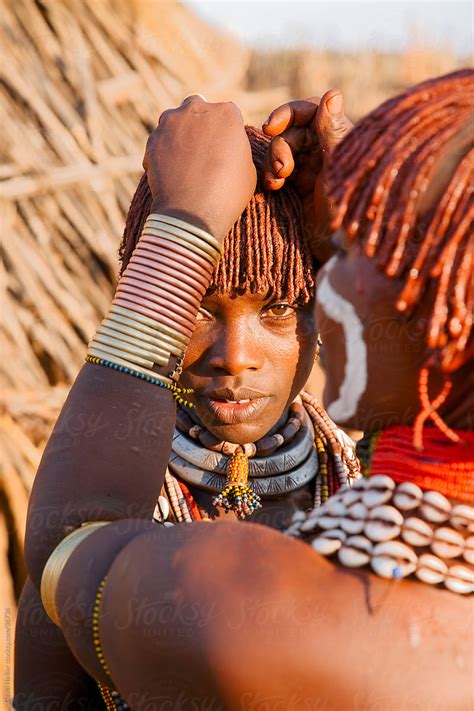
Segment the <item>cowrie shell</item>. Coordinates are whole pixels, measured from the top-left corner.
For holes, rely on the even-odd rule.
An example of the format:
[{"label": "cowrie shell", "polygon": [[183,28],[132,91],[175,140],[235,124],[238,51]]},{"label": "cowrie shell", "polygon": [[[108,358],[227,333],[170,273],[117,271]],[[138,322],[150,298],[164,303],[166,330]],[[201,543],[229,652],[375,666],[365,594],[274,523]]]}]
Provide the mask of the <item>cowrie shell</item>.
[{"label": "cowrie shell", "polygon": [[427,553],[423,553],[418,559],[418,565],[415,574],[418,579],[426,583],[435,585],[443,582],[448,571],[448,568],[446,564],[434,555]]},{"label": "cowrie shell", "polygon": [[294,512],[291,518],[291,523],[303,522],[306,518],[306,515],[304,511],[299,511],[299,510]]},{"label": "cowrie shell", "polygon": [[366,522],[362,519],[354,519],[345,517],[340,519],[340,526],[343,531],[349,535],[354,535],[362,533]]},{"label": "cowrie shell", "polygon": [[447,520],[451,511],[451,505],[445,496],[436,491],[428,491],[423,494],[423,499],[419,509],[422,516],[429,522],[440,523]]},{"label": "cowrie shell", "polygon": [[331,501],[327,509],[328,515],[333,516],[339,516],[347,514],[347,507],[340,501]]},{"label": "cowrie shell", "polygon": [[337,495],[342,496],[342,494],[349,490],[351,490],[351,486],[347,483],[345,483],[340,486],[337,492]]},{"label": "cowrie shell", "polygon": [[403,517],[401,513],[392,506],[386,505],[382,505],[374,508],[368,513],[368,520],[365,524],[364,529],[364,533],[370,540],[375,542],[388,541],[394,538],[400,534],[401,526],[403,522]]},{"label": "cowrie shell", "polygon": [[347,534],[352,535],[362,533],[365,523],[366,518],[369,510],[360,501],[354,504],[347,510],[347,514],[340,519],[340,526]]},{"label": "cowrie shell", "polygon": [[309,532],[314,530],[318,527],[318,523],[319,517],[311,516],[310,515],[301,525],[300,530],[303,532]]},{"label": "cowrie shell", "polygon": [[444,583],[445,587],[451,591],[461,594],[468,594],[474,591],[474,573],[466,567],[458,564],[450,567],[446,576]]},{"label": "cowrie shell", "polygon": [[166,520],[168,518],[170,511],[170,505],[166,497],[165,497],[161,495],[158,498],[158,506],[163,520]]},{"label": "cowrie shell", "polygon": [[334,517],[327,515],[323,515],[318,520],[318,526],[321,528],[326,530],[339,527],[340,521],[339,517]]},{"label": "cowrie shell", "polygon": [[163,525],[166,527],[170,527],[175,525],[170,521],[165,521]]},{"label": "cowrie shell", "polygon": [[416,485],[410,482],[404,482],[397,486],[393,495],[393,502],[396,507],[403,511],[408,511],[417,507],[421,502],[423,495],[422,490]]},{"label": "cowrie shell", "polygon": [[360,501],[362,497],[362,490],[352,487],[352,488],[344,493],[342,497],[342,501],[346,506],[350,506],[356,502]]},{"label": "cowrie shell", "polygon": [[366,489],[369,479],[367,478],[362,477],[360,478],[355,480],[351,488],[352,491],[358,491],[360,492]]},{"label": "cowrie shell", "polygon": [[311,544],[312,548],[317,552],[325,556],[329,556],[337,552],[340,548],[346,536],[343,532],[337,529],[333,529],[323,533],[314,539]]},{"label": "cowrie shell", "polygon": [[372,549],[372,544],[368,539],[362,536],[351,536],[345,540],[338,553],[338,558],[342,565],[349,567],[360,567],[365,565],[369,562]]},{"label": "cowrie shell", "polygon": [[406,577],[415,571],[417,564],[417,557],[413,550],[404,544],[398,541],[387,541],[376,545],[373,550],[373,554],[370,563],[372,568],[376,574],[389,579]]},{"label": "cowrie shell", "polygon": [[465,561],[474,566],[474,536],[469,536],[465,541],[465,548],[463,553],[463,557]]},{"label": "cowrie shell", "polygon": [[474,532],[474,507],[463,504],[453,506],[450,517],[450,524],[457,530],[463,532]]},{"label": "cowrie shell", "polygon": [[376,475],[369,478],[368,483],[362,497],[362,501],[366,506],[370,508],[381,505],[390,500],[393,491],[395,487],[395,483],[390,477],[383,475]]},{"label": "cowrie shell", "polygon": [[440,527],[434,531],[433,538],[431,545],[431,549],[434,554],[442,558],[454,558],[460,556],[464,549],[464,539],[461,533],[450,528],[446,527]]},{"label": "cowrie shell", "polygon": [[431,543],[433,536],[433,530],[431,526],[420,518],[414,517],[408,517],[403,524],[401,534],[402,539],[407,543],[416,547],[427,546]]}]

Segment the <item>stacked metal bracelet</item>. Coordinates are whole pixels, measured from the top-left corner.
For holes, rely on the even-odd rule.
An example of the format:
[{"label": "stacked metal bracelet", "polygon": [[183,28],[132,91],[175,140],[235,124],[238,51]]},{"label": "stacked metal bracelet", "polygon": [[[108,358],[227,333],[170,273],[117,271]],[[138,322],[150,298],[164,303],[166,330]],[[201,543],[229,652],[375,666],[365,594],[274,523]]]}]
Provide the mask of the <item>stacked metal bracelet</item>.
[{"label": "stacked metal bracelet", "polygon": [[[175,382],[181,373],[185,352],[195,325],[196,316],[221,252],[221,246],[215,238],[205,231],[176,218],[152,213],[147,219],[138,243],[126,268],[119,280],[111,307],[89,345],[86,360],[113,368],[173,391],[179,402],[185,402],[181,396],[188,391],[178,388]],[[165,375],[156,371],[155,367],[167,368],[172,357],[177,358],[174,368]]]}]

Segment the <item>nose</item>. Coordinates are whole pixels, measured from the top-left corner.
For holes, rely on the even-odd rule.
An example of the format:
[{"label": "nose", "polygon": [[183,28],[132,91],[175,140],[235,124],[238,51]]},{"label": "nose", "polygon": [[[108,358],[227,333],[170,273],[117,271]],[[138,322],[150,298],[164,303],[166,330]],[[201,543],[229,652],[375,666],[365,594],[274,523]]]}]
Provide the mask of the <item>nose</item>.
[{"label": "nose", "polygon": [[256,332],[244,319],[236,323],[228,324],[221,324],[216,333],[216,339],[208,356],[209,365],[216,373],[235,376],[240,375],[249,370],[254,371],[262,369],[264,361],[264,352]]}]

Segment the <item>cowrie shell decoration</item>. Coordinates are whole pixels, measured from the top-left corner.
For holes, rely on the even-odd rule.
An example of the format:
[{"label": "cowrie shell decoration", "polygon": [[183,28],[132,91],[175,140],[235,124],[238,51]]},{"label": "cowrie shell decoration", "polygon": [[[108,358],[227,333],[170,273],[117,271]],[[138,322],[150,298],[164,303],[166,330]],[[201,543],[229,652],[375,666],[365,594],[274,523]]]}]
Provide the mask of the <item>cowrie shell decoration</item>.
[{"label": "cowrie shell decoration", "polygon": [[414,551],[406,545],[397,541],[388,541],[375,546],[370,562],[372,569],[380,576],[386,578],[399,578],[406,577],[416,570],[418,559]]},{"label": "cowrie shell decoration", "polygon": [[422,503],[419,509],[421,514],[427,521],[435,523],[442,523],[448,519],[451,511],[451,505],[445,496],[435,491],[428,491],[424,493]]},{"label": "cowrie shell decoration", "polygon": [[365,535],[371,540],[377,542],[387,541],[397,537],[400,533],[403,522],[403,516],[397,509],[392,506],[386,505],[382,505],[374,508],[369,512],[368,520],[364,528]]},{"label": "cowrie shell decoration", "polygon": [[378,475],[365,480],[358,480],[350,487],[336,493],[317,512],[313,511],[301,525],[301,531],[317,531],[311,545],[314,550],[325,556],[337,555],[338,561],[344,566],[354,568],[370,565],[375,574],[388,579],[404,578],[412,574],[420,581],[432,585],[443,585],[450,591],[465,595],[474,591],[474,571],[468,566],[474,566],[474,507],[466,504],[451,505],[446,497],[435,491],[422,491],[417,485],[407,482],[397,485],[390,477]]},{"label": "cowrie shell decoration", "polygon": [[372,549],[372,543],[366,538],[362,536],[350,536],[344,543],[339,550],[338,557],[339,561],[346,567],[360,567],[365,565],[369,562]]},{"label": "cowrie shell decoration", "polygon": [[371,508],[385,503],[390,500],[395,484],[393,480],[390,477],[382,475],[377,475],[367,479],[368,483],[362,496],[362,502],[369,508]]}]

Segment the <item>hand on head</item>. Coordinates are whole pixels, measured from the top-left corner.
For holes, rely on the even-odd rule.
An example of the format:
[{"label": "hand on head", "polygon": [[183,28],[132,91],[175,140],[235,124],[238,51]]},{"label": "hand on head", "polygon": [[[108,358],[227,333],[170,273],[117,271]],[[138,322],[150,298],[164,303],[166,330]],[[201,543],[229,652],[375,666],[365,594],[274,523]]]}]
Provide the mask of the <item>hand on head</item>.
[{"label": "hand on head", "polygon": [[324,170],[334,148],[351,130],[352,124],[345,114],[342,94],[337,89],[330,89],[321,98],[316,97],[290,102],[279,107],[272,112],[263,127],[263,131],[273,138],[266,156],[264,170],[264,185],[271,190],[279,190],[289,178],[302,199],[307,225],[310,232],[312,249],[315,256],[324,261],[329,255],[327,240],[328,227],[331,217],[331,206],[327,201],[324,179]]},{"label": "hand on head", "polygon": [[233,102],[209,103],[199,96],[194,95],[186,98],[179,107],[163,112],[156,127],[148,139],[143,165],[153,198],[152,211],[174,215],[206,229],[219,239],[223,239],[245,208],[254,193],[256,182],[256,174],[241,112]]}]

